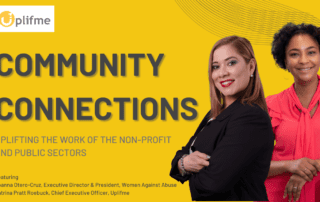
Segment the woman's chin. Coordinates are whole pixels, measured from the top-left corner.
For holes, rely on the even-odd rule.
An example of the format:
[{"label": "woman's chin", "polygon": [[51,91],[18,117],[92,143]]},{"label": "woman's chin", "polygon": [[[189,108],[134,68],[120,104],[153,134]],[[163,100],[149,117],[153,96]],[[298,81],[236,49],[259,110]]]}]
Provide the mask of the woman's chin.
[{"label": "woman's chin", "polygon": [[305,76],[301,76],[297,78],[295,78],[295,82],[301,85],[306,85],[312,83],[312,81],[317,81],[318,79],[316,74],[316,76],[310,75],[303,75]]}]

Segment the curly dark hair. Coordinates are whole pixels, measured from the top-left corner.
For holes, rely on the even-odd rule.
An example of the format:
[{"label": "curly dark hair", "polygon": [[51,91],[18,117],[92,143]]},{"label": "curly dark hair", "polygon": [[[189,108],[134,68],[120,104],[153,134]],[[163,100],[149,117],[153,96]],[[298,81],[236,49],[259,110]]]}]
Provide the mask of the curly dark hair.
[{"label": "curly dark hair", "polygon": [[303,24],[296,25],[292,23],[289,23],[284,26],[274,35],[274,39],[272,43],[272,53],[275,60],[277,64],[278,64],[280,68],[287,69],[285,65],[285,50],[290,41],[292,37],[298,34],[307,34],[309,35],[316,40],[320,48],[320,28],[317,27],[311,24],[307,24],[301,23]]}]

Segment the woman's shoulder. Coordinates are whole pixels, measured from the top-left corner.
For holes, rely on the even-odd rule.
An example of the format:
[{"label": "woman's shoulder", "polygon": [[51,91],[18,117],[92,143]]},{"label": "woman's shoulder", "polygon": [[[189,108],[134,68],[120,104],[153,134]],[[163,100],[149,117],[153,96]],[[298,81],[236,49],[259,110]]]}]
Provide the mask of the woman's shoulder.
[{"label": "woman's shoulder", "polygon": [[288,109],[289,105],[288,103],[290,102],[289,100],[290,98],[288,94],[289,94],[289,92],[290,88],[287,89],[278,94],[268,96],[266,99],[267,106],[269,115],[271,117],[272,121],[271,121],[273,129],[274,128],[281,124],[281,123],[283,119],[282,117],[284,112],[285,113]]},{"label": "woman's shoulder", "polygon": [[259,106],[260,105],[254,104],[250,104],[244,103],[240,105],[236,111],[235,109],[234,116],[236,118],[250,118],[250,119],[254,117],[255,118],[261,118],[269,121],[270,119],[268,113]]},{"label": "woman's shoulder", "polygon": [[280,104],[286,99],[288,99],[288,94],[289,88],[277,94],[271,95],[266,98],[266,101],[268,109],[271,109],[276,111],[281,112]]}]

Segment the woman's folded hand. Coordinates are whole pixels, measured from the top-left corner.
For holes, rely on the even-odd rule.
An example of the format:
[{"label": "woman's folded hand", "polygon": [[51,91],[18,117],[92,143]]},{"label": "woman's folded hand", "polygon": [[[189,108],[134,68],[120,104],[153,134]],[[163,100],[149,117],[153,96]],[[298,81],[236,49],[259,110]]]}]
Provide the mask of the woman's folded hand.
[{"label": "woman's folded hand", "polygon": [[298,201],[299,198],[301,193],[302,188],[306,182],[306,180],[298,175],[294,174],[290,177],[290,178],[285,188],[284,194],[283,198],[286,198],[288,194],[289,202],[293,199],[293,201]]},{"label": "woman's folded hand", "polygon": [[207,155],[207,154],[199,152],[200,151],[196,151],[191,154],[185,157],[183,160],[184,167],[186,171],[196,173],[200,171],[203,167],[208,166],[209,166],[209,162],[210,156]]},{"label": "woman's folded hand", "polygon": [[294,174],[296,174],[303,178],[307,181],[311,181],[313,178],[313,176],[317,176],[317,172],[319,172],[320,170],[320,164],[315,160],[310,159],[305,157],[306,158],[303,158],[295,160],[289,162],[288,167],[288,171]]}]

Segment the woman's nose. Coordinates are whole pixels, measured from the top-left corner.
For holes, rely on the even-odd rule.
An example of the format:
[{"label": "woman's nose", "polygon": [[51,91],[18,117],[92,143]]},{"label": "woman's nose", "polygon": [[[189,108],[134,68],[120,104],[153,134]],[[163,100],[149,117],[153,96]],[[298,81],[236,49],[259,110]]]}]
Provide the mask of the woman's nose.
[{"label": "woman's nose", "polygon": [[229,75],[229,72],[227,67],[223,65],[224,66],[220,66],[222,67],[218,70],[221,70],[219,71],[219,75],[220,77],[224,77]]},{"label": "woman's nose", "polygon": [[299,63],[303,64],[308,63],[309,59],[307,55],[305,53],[301,54],[301,56],[299,58]]}]

